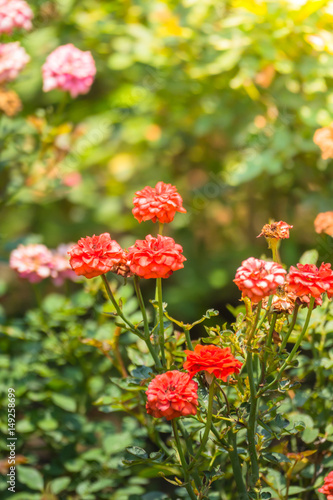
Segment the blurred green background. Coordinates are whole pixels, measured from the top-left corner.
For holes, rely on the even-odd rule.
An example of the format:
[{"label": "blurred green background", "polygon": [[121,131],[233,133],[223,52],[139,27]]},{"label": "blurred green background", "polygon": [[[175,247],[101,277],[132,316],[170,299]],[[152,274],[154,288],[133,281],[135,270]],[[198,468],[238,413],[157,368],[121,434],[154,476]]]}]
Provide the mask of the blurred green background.
[{"label": "blurred green background", "polygon": [[[20,243],[41,242],[52,248],[63,242],[75,242],[81,237],[107,231],[125,247],[157,229],[151,222],[138,224],[131,213],[134,192],[161,180],[176,185],[188,211],[187,215],[178,214],[165,233],[184,246],[185,267],[165,283],[165,296],[171,315],[188,321],[196,319],[209,307],[217,307],[228,320],[227,304],[238,304],[239,292],[232,282],[236,269],[246,257],[268,255],[265,239],[255,239],[270,217],[294,225],[290,239],[283,243],[281,254],[285,264],[295,264],[304,250],[317,247],[322,261],[331,262],[333,249],[330,239],[319,237],[313,229],[313,221],[318,212],[332,210],[333,171],[331,161],[321,159],[320,150],[313,142],[314,130],[331,124],[333,113],[333,2],[326,0],[257,1],[253,0],[178,0],[173,1],[115,0],[111,2],[88,0],[31,1],[35,13],[34,28],[30,33],[17,33],[1,41],[20,40],[32,60],[17,80],[9,86],[22,98],[23,110],[14,118],[0,116],[1,267],[2,323],[15,318],[16,331],[3,329],[2,349],[13,349],[7,337],[24,338],[25,327],[34,332],[36,317],[30,312],[24,320],[23,315],[34,303],[30,285],[19,280],[8,266],[9,253]],[[59,91],[42,93],[41,67],[49,53],[58,46],[68,43],[92,52],[97,68],[97,76],[89,94],[72,101]],[[53,344],[50,339],[45,354],[36,331],[29,340],[35,342],[36,354],[44,363],[55,362],[60,376],[69,381],[73,374],[62,372],[60,358],[74,366],[73,352],[77,353],[77,340],[71,340],[67,351],[52,361]],[[89,382],[89,369],[85,365],[87,384],[98,384],[88,390],[87,408],[107,383],[107,365],[98,367],[97,381]],[[68,426],[89,442],[90,423],[70,421]],[[68,307],[71,322],[83,297],[79,295]],[[25,347],[19,359],[28,365],[32,350]],[[77,390],[81,391],[82,374],[76,365]],[[152,283],[145,282],[143,291],[147,298],[152,291]],[[96,351],[81,345],[79,357]],[[74,390],[60,383],[51,390]],[[52,435],[52,421],[44,425]],[[56,306],[45,304],[46,314]],[[56,333],[65,327],[53,324]],[[55,292],[50,283],[44,291]],[[99,327],[87,323],[82,329]],[[2,357],[3,362],[9,370],[8,359]],[[71,286],[79,294],[80,285]],[[19,349],[20,339],[13,344]]]}]

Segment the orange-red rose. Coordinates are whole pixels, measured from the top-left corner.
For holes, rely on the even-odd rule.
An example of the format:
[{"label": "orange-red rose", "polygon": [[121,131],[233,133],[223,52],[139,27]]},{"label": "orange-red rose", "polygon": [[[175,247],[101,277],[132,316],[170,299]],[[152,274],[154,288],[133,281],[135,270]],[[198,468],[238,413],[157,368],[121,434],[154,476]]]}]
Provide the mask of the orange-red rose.
[{"label": "orange-red rose", "polygon": [[183,250],[182,246],[178,244],[170,237],[164,237],[160,235],[156,238],[148,234],[145,240],[137,240],[135,244],[128,249],[128,263],[132,273],[146,279],[155,278],[167,278],[176,270],[183,268],[183,263],[186,259],[182,254]]},{"label": "orange-red rose", "polygon": [[227,381],[228,376],[234,373],[239,373],[239,372],[243,364],[232,355],[230,348],[223,348],[213,345],[203,345],[197,344],[194,351],[189,350],[185,350],[187,358],[183,366],[184,369],[188,371],[192,378],[197,373],[201,371],[205,371],[224,381]]},{"label": "orange-red rose", "polygon": [[318,492],[322,493],[326,495],[327,495],[327,500],[333,500],[333,471],[332,471],[325,477],[324,481],[324,485],[320,488],[319,487]]},{"label": "orange-red rose", "polygon": [[333,294],[333,273],[331,269],[331,264],[326,264],[322,263],[319,269],[314,264],[297,264],[297,267],[291,266],[287,279],[288,285],[288,290],[294,292],[297,296],[301,297],[305,295],[310,295],[316,298],[320,297],[323,293],[327,292],[329,296]]},{"label": "orange-red rose", "polygon": [[243,294],[243,296],[248,296],[253,303],[258,303],[265,297],[275,293],[277,287],[284,284],[286,271],[280,265],[275,262],[268,262],[251,257],[244,261],[237,271],[234,281]]},{"label": "orange-red rose", "polygon": [[173,370],[157,376],[151,381],[146,392],[147,397],[147,401],[146,405],[147,413],[157,418],[165,417],[169,420],[182,416],[195,415],[197,411],[198,401],[198,393],[197,395],[198,384],[192,380],[189,374],[175,370]]},{"label": "orange-red rose", "polygon": [[77,275],[82,275],[88,278],[92,278],[104,274],[113,269],[114,266],[118,266],[124,259],[124,251],[116,241],[111,239],[110,234],[104,233],[98,236],[93,235],[92,237],[81,238],[69,251],[70,259],[70,265]]},{"label": "orange-red rose", "polygon": [[136,192],[133,201],[134,207],[132,211],[135,218],[140,222],[150,220],[154,222],[158,221],[162,223],[170,223],[174,218],[176,212],[186,213],[186,211],[182,205],[183,201],[175,186],[162,182],[158,182],[154,188],[147,186],[142,190]]}]

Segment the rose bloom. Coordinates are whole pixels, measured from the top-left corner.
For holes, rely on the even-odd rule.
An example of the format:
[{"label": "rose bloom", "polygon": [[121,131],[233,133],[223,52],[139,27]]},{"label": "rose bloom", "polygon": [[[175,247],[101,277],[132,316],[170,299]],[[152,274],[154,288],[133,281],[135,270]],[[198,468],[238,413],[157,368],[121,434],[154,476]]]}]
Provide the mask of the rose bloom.
[{"label": "rose bloom", "polygon": [[69,251],[70,259],[70,264],[72,268],[78,276],[82,275],[89,279],[107,273],[123,259],[123,250],[115,240],[112,240],[109,233],[104,233],[98,236],[93,235],[92,237],[81,238]]},{"label": "rose bloom", "polygon": [[87,94],[93,82],[96,73],[96,69],[94,59],[89,51],[81,51],[72,44],[57,47],[47,58],[42,68],[43,80],[43,91],[47,92],[57,88],[61,90],[70,92],[72,98],[76,98],[80,94]]},{"label": "rose bloom", "polygon": [[150,383],[146,392],[147,397],[147,401],[146,405],[147,413],[157,418],[165,417],[169,420],[182,416],[195,415],[197,411],[198,401],[198,393],[197,395],[198,384],[192,380],[189,374],[174,370],[156,376]]},{"label": "rose bloom", "polygon": [[149,234],[145,240],[137,240],[135,244],[128,249],[128,263],[132,273],[145,279],[156,278],[168,278],[175,271],[184,267],[183,262],[187,260],[182,254],[183,250],[182,246],[176,243],[172,238],[159,235],[155,238]]},{"label": "rose bloom", "polygon": [[251,257],[244,261],[237,271],[234,281],[238,287],[242,292],[243,296],[249,297],[253,303],[258,303],[265,297],[275,293],[277,287],[284,284],[286,271],[280,265],[275,262],[268,262]]},{"label": "rose bloom", "polygon": [[313,264],[297,264],[297,267],[291,266],[288,276],[287,275],[288,290],[294,292],[299,297],[307,295],[311,295],[311,297],[319,298],[323,293],[328,292],[328,295],[333,293],[333,273],[331,269],[331,264],[326,264],[322,263],[319,269]]},{"label": "rose bloom", "polygon": [[29,6],[25,1],[21,0],[0,0],[0,33],[4,33],[11,34],[15,28],[22,28],[29,31],[32,27],[31,21],[33,17],[33,13]]},{"label": "rose bloom", "polygon": [[186,211],[182,205],[183,201],[175,186],[162,182],[158,182],[154,188],[147,186],[142,190],[136,192],[133,201],[134,207],[132,211],[135,218],[140,222],[150,220],[154,222],[158,221],[161,223],[169,223],[174,219],[176,212],[186,213]]},{"label": "rose bloom", "polygon": [[52,258],[53,258],[52,252],[44,245],[40,244],[31,244],[27,245],[19,245],[17,249],[13,250],[10,255],[10,267],[16,271],[21,278],[29,280],[32,283],[36,283],[41,281],[51,275]]},{"label": "rose bloom", "polygon": [[191,377],[193,377],[197,373],[201,371],[205,371],[224,381],[227,381],[228,376],[234,373],[239,373],[239,372],[243,364],[233,356],[229,347],[223,348],[213,345],[203,345],[197,344],[194,351],[188,350],[184,351],[187,356],[187,358],[183,366],[184,369],[188,371]]},{"label": "rose bloom", "polygon": [[283,221],[278,221],[280,222],[272,222],[274,223],[264,225],[261,232],[257,237],[265,236],[266,238],[283,239],[289,238],[289,229],[293,228],[294,227],[290,225]]},{"label": "rose bloom", "polygon": [[0,84],[11,81],[17,78],[18,74],[23,70],[25,66],[30,60],[29,56],[19,42],[11,42],[13,43],[0,44]]},{"label": "rose bloom", "polygon": [[327,212],[319,213],[315,219],[314,224],[315,230],[318,234],[323,233],[325,233],[332,237],[333,237],[333,211],[329,211]]},{"label": "rose bloom", "polygon": [[327,495],[327,500],[333,500],[333,471],[332,471],[325,477],[324,481],[324,485],[320,488],[319,487],[318,492],[322,493],[326,495]]},{"label": "rose bloom", "polygon": [[322,158],[326,160],[326,159],[333,158],[333,122],[327,127],[321,128],[316,131],[313,138],[314,143],[319,146],[322,152]]}]

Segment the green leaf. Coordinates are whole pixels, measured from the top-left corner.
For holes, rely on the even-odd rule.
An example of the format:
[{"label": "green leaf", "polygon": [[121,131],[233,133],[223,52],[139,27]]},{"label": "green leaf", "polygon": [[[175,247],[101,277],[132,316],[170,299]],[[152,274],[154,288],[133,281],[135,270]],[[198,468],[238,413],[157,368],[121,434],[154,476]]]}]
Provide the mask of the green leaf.
[{"label": "green leaf", "polygon": [[152,368],[150,367],[145,366],[142,366],[135,368],[131,373],[132,376],[141,380],[142,380],[146,379],[150,377],[152,373]]},{"label": "green leaf", "polygon": [[284,455],[280,453],[272,452],[274,453],[263,453],[262,456],[266,461],[278,464],[281,463],[291,463],[290,459]]},{"label": "green leaf", "polygon": [[147,453],[144,449],[137,446],[132,446],[134,447],[130,447],[126,448],[126,451],[132,455],[134,455],[134,456],[142,459],[144,458],[148,458],[148,454]]},{"label": "green leaf", "polygon": [[51,481],[50,486],[51,492],[56,495],[62,491],[66,489],[66,491],[71,481],[71,478],[67,476],[63,476],[55,479]]},{"label": "green leaf", "polygon": [[302,440],[306,443],[308,444],[313,442],[317,438],[319,434],[319,430],[315,428],[311,428],[307,427],[302,434]]},{"label": "green leaf", "polygon": [[32,489],[42,491],[44,486],[44,482],[42,474],[35,468],[21,465],[17,465],[18,479],[19,481],[27,486]]},{"label": "green leaf", "polygon": [[300,263],[303,264],[316,264],[318,260],[319,256],[319,254],[317,250],[315,249],[305,251],[299,260]]},{"label": "green leaf", "polygon": [[69,412],[75,412],[77,407],[76,401],[71,397],[63,394],[56,393],[52,393],[51,398],[55,405],[56,405],[65,410]]}]

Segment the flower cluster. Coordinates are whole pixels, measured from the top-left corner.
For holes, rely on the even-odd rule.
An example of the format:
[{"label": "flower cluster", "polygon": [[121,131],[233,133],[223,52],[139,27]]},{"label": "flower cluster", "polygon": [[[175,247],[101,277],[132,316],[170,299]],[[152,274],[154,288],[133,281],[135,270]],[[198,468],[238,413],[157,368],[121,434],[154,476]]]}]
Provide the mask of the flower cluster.
[{"label": "flower cluster", "polygon": [[51,277],[57,286],[62,284],[65,279],[75,280],[75,274],[72,270],[69,264],[69,260],[67,255],[68,245],[61,245],[55,250],[49,250],[44,244],[31,244],[27,245],[19,245],[16,249],[11,252],[10,259],[10,267],[16,271],[22,279],[26,279],[32,283],[36,283],[41,281],[46,278]]},{"label": "flower cluster", "polygon": [[291,266],[288,276],[287,275],[288,290],[294,292],[299,297],[310,296],[319,299],[323,293],[327,292],[328,297],[333,296],[333,272],[331,269],[331,264],[326,264],[322,263],[319,269],[314,264],[297,264],[297,267]]},{"label": "flower cluster", "polygon": [[187,370],[192,378],[197,372],[204,371],[215,376],[216,378],[221,379],[225,382],[227,381],[229,375],[239,372],[243,364],[233,356],[229,347],[223,348],[213,345],[204,345],[197,344],[194,351],[186,350],[185,351],[187,358],[183,366],[184,369]]},{"label": "flower cluster", "polygon": [[11,42],[13,43],[0,44],[0,84],[11,81],[17,78],[18,74],[23,70],[25,66],[30,60],[29,56],[19,42]]},{"label": "flower cluster", "polygon": [[182,254],[183,248],[170,237],[164,237],[160,235],[155,238],[149,234],[145,240],[137,240],[135,244],[129,248],[128,255],[129,267],[133,273],[145,279],[156,278],[168,278],[174,271],[184,267],[183,263],[186,259]]},{"label": "flower cluster", "polygon": [[326,495],[327,495],[327,500],[333,500],[333,471],[332,471],[325,477],[324,481],[324,485],[320,488],[319,487],[318,492],[322,493]]},{"label": "flower cluster", "polygon": [[251,257],[244,261],[237,271],[234,281],[245,297],[249,297],[253,303],[258,303],[265,297],[274,293],[278,287],[284,284],[286,272],[282,267],[282,266],[274,262],[268,262]]},{"label": "flower cluster", "polygon": [[21,28],[29,31],[32,27],[31,21],[33,17],[33,13],[31,9],[27,3],[23,0],[0,0],[0,33],[11,34],[15,28]]},{"label": "flower cluster", "polygon": [[94,79],[96,72],[95,62],[90,52],[80,50],[70,43],[66,45],[60,46],[51,53],[47,58],[42,68],[43,78],[43,90],[47,92],[56,88],[61,90],[70,92],[72,98],[76,98],[80,94],[85,94],[89,91]]},{"label": "flower cluster", "polygon": [[176,212],[186,213],[186,209],[182,205],[183,201],[175,186],[161,182],[158,182],[154,188],[147,186],[142,190],[136,192],[133,201],[134,207],[132,211],[134,216],[139,222],[151,220],[154,222],[158,221],[161,223],[168,223],[172,222],[175,216]]},{"label": "flower cluster", "polygon": [[195,415],[197,410],[198,402],[198,396],[197,392],[198,386],[197,382],[193,381],[189,374],[174,370],[156,376],[150,383],[146,392],[147,398],[146,408],[148,413],[156,418],[165,417],[169,420],[182,416]]}]

